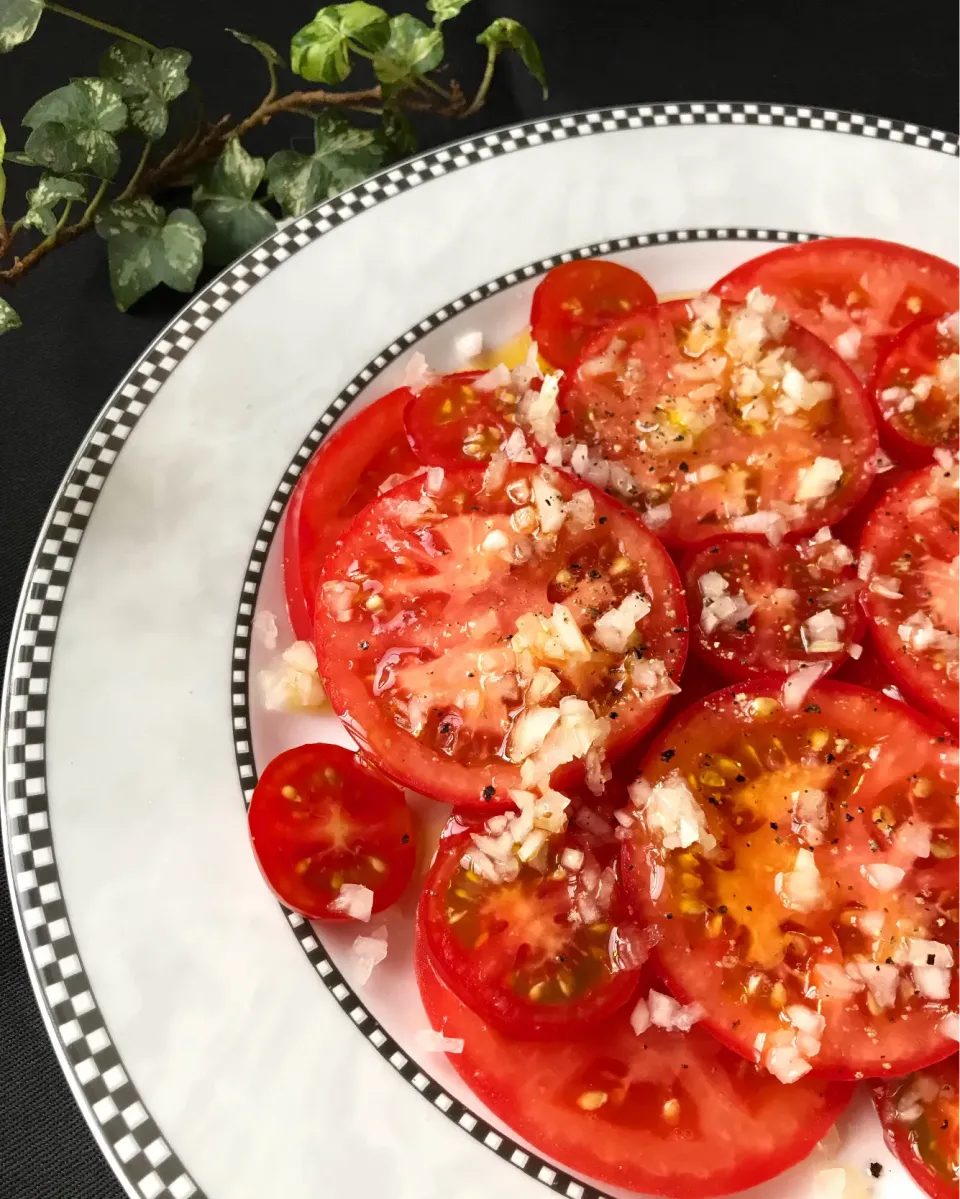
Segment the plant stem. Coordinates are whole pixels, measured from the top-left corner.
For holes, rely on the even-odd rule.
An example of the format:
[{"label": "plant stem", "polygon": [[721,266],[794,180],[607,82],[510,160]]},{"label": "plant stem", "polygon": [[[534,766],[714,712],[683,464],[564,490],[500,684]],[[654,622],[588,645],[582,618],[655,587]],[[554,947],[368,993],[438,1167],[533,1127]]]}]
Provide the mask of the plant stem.
[{"label": "plant stem", "polygon": [[470,117],[482,107],[493,78],[495,64],[497,56],[497,52],[493,47],[489,47],[487,61],[481,81],[473,100],[462,113],[462,117]]},{"label": "plant stem", "polygon": [[83,233],[92,226],[98,209],[108,187],[108,181],[103,179],[79,221],[72,225],[60,227],[36,246],[21,259],[17,258],[11,267],[0,271],[0,280],[10,283],[14,282],[29,270],[41,259],[57,247],[67,243]]},{"label": "plant stem", "polygon": [[437,83],[428,76],[424,75],[417,80],[418,85],[422,88],[428,88],[448,102],[452,102],[452,96],[449,91]]},{"label": "plant stem", "polygon": [[103,31],[152,51],[156,51],[158,47],[135,34],[130,33],[118,27],[50,0],[43,0],[45,8]]},{"label": "plant stem", "polygon": [[129,199],[133,193],[145,168],[149,155],[151,147],[151,142],[146,142],[144,146],[139,159],[132,175],[123,190],[118,197],[118,200],[123,201]]}]

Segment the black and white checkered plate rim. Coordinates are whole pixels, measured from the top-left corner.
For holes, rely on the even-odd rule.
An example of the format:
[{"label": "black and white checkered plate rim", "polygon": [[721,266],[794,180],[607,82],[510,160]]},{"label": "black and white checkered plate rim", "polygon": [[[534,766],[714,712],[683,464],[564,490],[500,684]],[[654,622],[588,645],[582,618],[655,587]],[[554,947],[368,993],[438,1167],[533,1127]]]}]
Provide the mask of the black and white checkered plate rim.
[{"label": "black and white checkered plate rim", "polygon": [[[2,805],[5,860],[19,933],[40,1009],[74,1095],[97,1140],[128,1195],[136,1199],[189,1199],[203,1194],[166,1141],[127,1074],[90,987],[70,925],[53,848],[46,789],[45,732],[48,687],[56,635],[71,570],[90,515],[110,469],[153,396],[208,329],[256,283],[305,246],[374,205],[430,180],[496,156],[564,139],[646,127],[734,124],[822,130],[888,140],[957,156],[957,137],[913,124],[826,109],[769,104],[695,103],[636,106],[555,117],[476,136],[402,163],[292,221],[237,261],[193,299],[150,347],[118,387],[87,436],[53,502],[29,567],[12,635],[0,713],[4,737]],[[244,579],[234,647],[233,712],[237,760],[246,799],[256,779],[248,735],[246,660],[250,621],[263,561],[296,475],[336,418],[389,361],[456,312],[566,259],[670,242],[729,239],[783,242],[811,236],[783,231],[730,228],[677,230],[611,240],[528,265],[458,299],[412,328],[363,369],[331,404],[304,443],[270,503]],[[407,1058],[346,987],[307,923],[290,913],[290,923],[324,983],[379,1052],[441,1111],[501,1156],[571,1199],[596,1199],[598,1192],[520,1148],[463,1107]]]}]

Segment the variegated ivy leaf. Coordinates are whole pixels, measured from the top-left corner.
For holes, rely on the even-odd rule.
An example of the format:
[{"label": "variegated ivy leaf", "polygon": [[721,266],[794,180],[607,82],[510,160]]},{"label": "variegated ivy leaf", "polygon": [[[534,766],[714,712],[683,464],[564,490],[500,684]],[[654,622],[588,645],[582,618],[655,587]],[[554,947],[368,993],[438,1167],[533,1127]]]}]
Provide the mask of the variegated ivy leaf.
[{"label": "variegated ivy leaf", "polygon": [[189,84],[187,72],[192,57],[187,51],[171,48],[152,50],[134,43],[120,41],[110,47],[101,60],[101,75],[115,83],[126,102],[131,124],[149,140],[156,141],[166,133],[168,121],[168,104],[186,91]]},{"label": "variegated ivy leaf", "polygon": [[541,86],[545,99],[548,94],[544,68],[540,51],[534,38],[524,26],[515,20],[508,18],[497,18],[478,36],[477,41],[495,55],[504,49],[512,49],[518,54],[525,67]]},{"label": "variegated ivy leaf", "polygon": [[161,283],[181,292],[192,292],[202,266],[205,231],[195,214],[183,208],[168,214],[146,196],[127,201],[113,203],[96,218],[97,233],[107,241],[111,286],[118,308],[123,312],[137,300]]},{"label": "variegated ivy leaf", "polygon": [[0,215],[1,217],[5,198],[6,183],[5,174],[2,164],[4,160],[6,145],[6,134],[1,121],[0,124]]},{"label": "variegated ivy leaf", "polygon": [[0,297],[0,335],[20,327],[22,322],[15,309],[7,302]]},{"label": "variegated ivy leaf", "polygon": [[35,32],[43,10],[43,0],[0,0],[0,53],[4,53],[29,40]]},{"label": "variegated ivy leaf", "polygon": [[308,80],[328,84],[338,84],[346,78],[351,68],[350,50],[352,42],[368,51],[376,51],[386,43],[389,33],[389,18],[384,10],[363,0],[355,0],[351,3],[331,5],[319,10],[315,18],[296,33],[291,40],[291,66],[293,71]]},{"label": "variegated ivy leaf", "polygon": [[386,151],[382,138],[376,132],[356,127],[340,114],[328,111],[321,114],[315,121],[315,148],[313,154],[305,155],[293,150],[285,150],[275,153],[267,163],[268,192],[279,202],[285,216],[300,216],[314,205],[339,192],[349,189],[377,169],[385,161]]},{"label": "variegated ivy leaf", "polygon": [[426,0],[426,8],[434,14],[434,24],[437,28],[442,24],[456,17],[471,0]]},{"label": "variegated ivy leaf", "polygon": [[62,202],[80,201],[85,198],[85,187],[81,181],[50,175],[43,175],[37,186],[26,193],[28,211],[22,219],[24,226],[37,228],[46,235],[54,232],[57,222],[54,210],[55,206]]},{"label": "variegated ivy leaf", "polygon": [[434,70],[442,61],[444,50],[443,36],[438,28],[431,28],[409,14],[403,13],[390,18],[389,37],[382,49],[373,55],[373,69],[378,79],[385,84],[398,84]]},{"label": "variegated ivy leaf", "polygon": [[253,198],[264,176],[265,164],[263,159],[249,155],[235,136],[227,141],[218,160],[202,173],[193,192],[193,206],[206,231],[205,256],[208,262],[223,266],[270,234],[277,227],[274,217]]},{"label": "variegated ivy leaf", "polygon": [[23,125],[32,130],[24,148],[32,162],[60,176],[88,169],[102,178],[113,178],[119,166],[120,156],[114,135],[127,125],[127,110],[119,91],[113,83],[99,78],[86,77],[74,80],[37,101],[23,118]]}]

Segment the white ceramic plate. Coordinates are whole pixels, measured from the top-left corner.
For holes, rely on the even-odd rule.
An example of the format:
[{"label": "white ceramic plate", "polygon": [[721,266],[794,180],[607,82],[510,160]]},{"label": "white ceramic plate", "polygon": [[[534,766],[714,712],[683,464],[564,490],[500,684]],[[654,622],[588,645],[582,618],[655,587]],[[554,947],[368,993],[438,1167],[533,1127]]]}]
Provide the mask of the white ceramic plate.
[{"label": "white ceramic plate", "polygon": [[[414,1033],[426,1024],[409,970],[410,912],[390,916],[390,955],[363,990],[351,988],[350,933],[317,931],[281,910],[263,886],[247,842],[244,807],[258,768],[286,744],[347,737],[332,718],[267,716],[248,682],[271,655],[250,631],[257,607],[283,613],[276,532],[298,471],[335,420],[395,385],[413,348],[447,369],[455,335],[478,327],[493,345],[523,326],[537,275],[570,255],[609,254],[638,267],[660,291],[695,290],[771,244],[813,234],[857,234],[897,240],[957,260],[957,141],[941,133],[859,115],[764,105],[690,104],[585,113],[491,133],[400,165],[289,225],[211,283],[144,355],[108,402],[54,501],[24,587],[4,688],[4,845],[19,927],[41,1010],[78,1102],[129,1196],[174,1199],[314,1199],[318,1195],[405,1199],[470,1199],[491,1194],[533,1199],[547,1186],[573,1199],[610,1195],[526,1150],[470,1096],[441,1056],[417,1054]],[[876,1196],[904,1196],[910,1185],[884,1149],[864,1104],[844,1124],[843,1161],[884,1165]],[[822,1157],[757,1190],[757,1199],[806,1196]]]}]

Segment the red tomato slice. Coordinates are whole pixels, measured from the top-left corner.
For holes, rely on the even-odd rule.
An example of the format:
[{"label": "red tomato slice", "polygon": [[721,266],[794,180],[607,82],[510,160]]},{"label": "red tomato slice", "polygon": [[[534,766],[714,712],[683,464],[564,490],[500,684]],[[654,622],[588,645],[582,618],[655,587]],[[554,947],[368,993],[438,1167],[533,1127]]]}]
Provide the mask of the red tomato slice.
[{"label": "red tomato slice", "polygon": [[511,1040],[494,1030],[441,982],[420,939],[416,952],[417,981],[430,1024],[446,1037],[463,1039],[463,1052],[449,1055],[450,1064],[476,1095],[497,1116],[539,1150],[570,1170],[607,1184],[649,1194],[691,1199],[737,1192],[773,1177],[805,1157],[826,1133],[848,1103],[852,1089],[848,1085],[811,1078],[787,1088],[755,1066],[734,1055],[695,1025],[688,1034],[652,1028],[636,1036],[625,1013],[613,1018],[589,1038],[559,1043]]},{"label": "red tomato slice", "polygon": [[872,573],[863,601],[875,642],[905,694],[926,711],[956,724],[958,717],[958,652],[960,628],[958,582],[958,469],[955,463],[948,469],[938,463],[910,476],[886,496],[866,524],[861,544],[861,559]]},{"label": "red tomato slice", "polygon": [[655,538],[622,506],[564,474],[526,465],[505,464],[504,472],[485,486],[483,470],[434,471],[378,498],[357,519],[328,559],[317,603],[317,640],[321,674],[334,708],[382,771],[429,796],[476,809],[506,803],[508,790],[546,779],[548,762],[577,778],[589,744],[613,757],[630,746],[663,709],[686,655],[686,617],[682,591],[673,565]]},{"label": "red tomato slice", "polygon": [[877,439],[873,414],[860,386],[845,364],[815,337],[765,308],[763,298],[750,300],[754,308],[722,309],[715,296],[674,302],[641,311],[603,332],[583,353],[565,390],[565,432],[623,466],[634,479],[630,501],[643,512],[645,521],[670,545],[694,544],[727,533],[766,533],[773,542],[786,532],[809,532],[838,520],[866,491],[873,473]]},{"label": "red tomato slice", "polygon": [[314,640],[314,603],[320,574],[329,551],[355,514],[377,495],[379,487],[392,476],[407,476],[419,469],[421,465],[410,447],[404,431],[403,412],[413,393],[401,387],[364,408],[325,440],[304,469],[288,503],[284,534],[284,583],[288,614],[297,639]]},{"label": "red tomato slice", "polygon": [[888,1145],[923,1191],[933,1199],[956,1199],[960,1174],[958,1162],[958,1060],[956,1055],[933,1067],[874,1088],[874,1096]]},{"label": "red tomato slice", "polygon": [[636,823],[622,849],[621,876],[629,899],[661,934],[656,953],[659,966],[677,997],[704,1005],[708,1027],[724,1043],[788,1080],[811,1068],[835,1078],[892,1076],[936,1061],[957,1049],[941,1022],[958,1001],[954,952],[957,936],[957,744],[902,703],[844,684],[829,682],[814,686],[796,712],[785,709],[779,679],[774,677],[721,691],[682,715],[654,743],[635,789]]},{"label": "red tomato slice", "polygon": [[862,380],[868,378],[885,340],[921,315],[940,315],[958,308],[958,267],[935,256],[898,244],[864,238],[831,238],[782,247],[737,267],[711,289],[727,299],[740,300],[755,286],[773,296],[794,321],[814,333],[842,354]]},{"label": "red tomato slice", "polygon": [[[603,866],[575,830],[548,839],[526,864],[510,853],[506,865],[490,872],[488,851],[496,852],[502,838],[512,847],[516,836],[506,815],[492,819],[495,830],[480,828],[443,838],[421,894],[417,926],[444,980],[460,998],[506,1036],[550,1040],[581,1035],[629,1002],[636,989],[639,970],[650,947],[627,920],[614,863]],[[520,834],[540,843],[544,834]]]},{"label": "red tomato slice", "polygon": [[600,259],[585,259],[565,263],[550,270],[535,290],[531,308],[532,337],[544,358],[556,368],[567,369],[573,365],[585,345],[605,326],[621,320],[635,309],[657,304],[656,294],[643,277],[636,272],[618,263]]},{"label": "red tomato slice", "polygon": [[960,437],[960,341],[958,337],[958,312],[945,317],[931,317],[912,323],[890,342],[877,364],[872,381],[872,391],[880,418],[881,432],[892,456],[899,461],[918,466],[931,461],[936,446],[956,451]]},{"label": "red tomato slice", "polygon": [[[421,390],[407,405],[404,419],[409,440],[419,459],[426,464],[448,468],[484,462],[500,449],[518,426],[518,406],[525,391],[504,367],[502,373],[508,381],[501,384],[497,382],[495,373],[468,372],[444,376]],[[486,381],[491,386],[476,387],[477,380]],[[535,379],[537,391],[541,381]]]},{"label": "red tomato slice", "polygon": [[684,568],[693,647],[702,660],[729,679],[738,680],[768,672],[785,673],[810,662],[828,662],[834,669],[847,658],[851,645],[859,645],[865,620],[857,599],[861,587],[850,549],[824,531],[811,538],[777,547],[755,538],[729,538],[688,554]]},{"label": "red tomato slice", "polygon": [[340,890],[348,884],[372,890],[372,912],[380,912],[399,898],[411,878],[416,856],[412,817],[402,792],[346,749],[332,745],[308,744],[283,752],[269,763],[257,783],[247,817],[254,852],[267,883],[284,905],[312,919],[345,920],[350,914],[337,908],[337,901],[348,896]]}]

